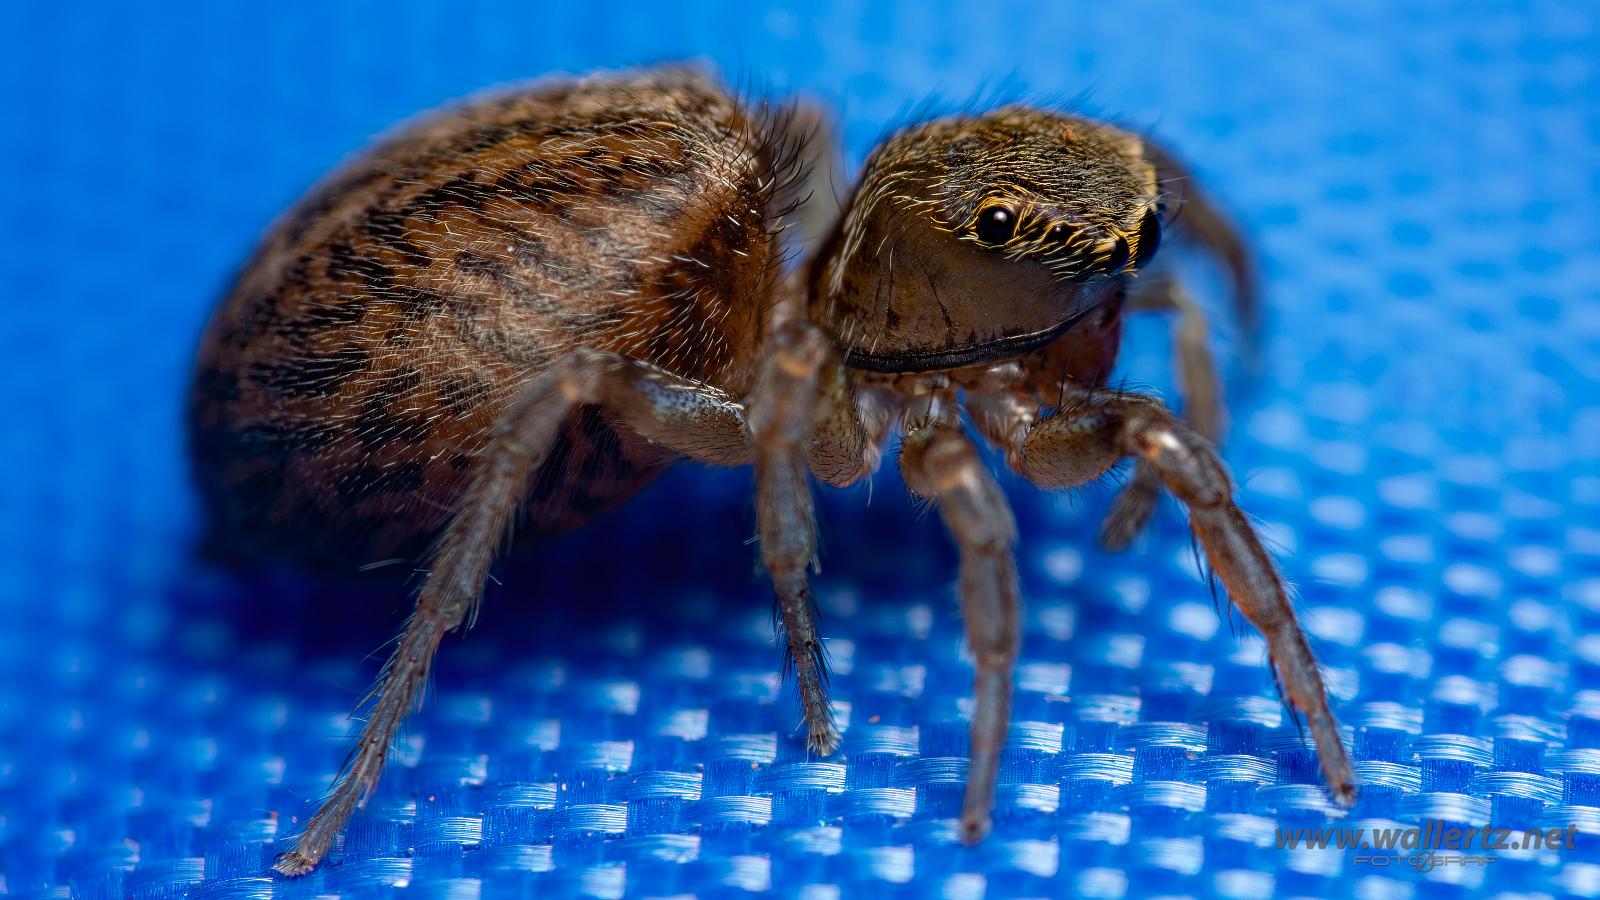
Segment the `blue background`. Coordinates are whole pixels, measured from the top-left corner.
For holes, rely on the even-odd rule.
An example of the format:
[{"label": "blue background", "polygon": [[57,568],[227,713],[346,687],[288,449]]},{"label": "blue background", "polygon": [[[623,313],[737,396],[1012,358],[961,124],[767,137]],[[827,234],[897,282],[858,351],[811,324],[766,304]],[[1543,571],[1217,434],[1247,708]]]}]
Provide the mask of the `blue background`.
[{"label": "blue background", "polygon": [[[0,247],[3,253],[0,470],[0,892],[28,896],[303,896],[407,890],[425,896],[742,894],[978,897],[1021,894],[1383,897],[1600,894],[1600,177],[1600,12],[1590,3],[1170,3],[729,5],[669,12],[644,1],[545,9],[529,3],[11,3],[0,4]],[[1237,616],[1216,615],[1173,505],[1134,552],[1109,556],[1092,543],[1106,489],[1049,498],[1007,479],[1022,522],[1028,629],[994,835],[974,850],[954,843],[970,674],[961,649],[948,540],[904,498],[894,473],[824,499],[825,574],[818,584],[846,732],[842,755],[811,761],[797,739],[793,683],[780,683],[768,588],[755,571],[748,473],[681,468],[624,512],[504,567],[476,633],[447,641],[426,711],[414,721],[375,798],[322,869],[300,881],[267,878],[265,866],[324,790],[346,746],[349,713],[407,603],[404,585],[226,573],[200,560],[177,413],[192,349],[207,310],[266,224],[318,175],[400,117],[496,82],[684,57],[712,59],[733,81],[813,94],[842,112],[851,161],[930,96],[1072,97],[1177,145],[1255,236],[1269,283],[1267,367],[1252,380],[1235,361],[1217,277],[1203,263],[1185,267],[1217,316],[1235,418],[1226,453],[1297,589],[1365,783],[1360,805],[1340,819],[1274,693],[1258,639]],[[1488,867],[1378,868],[1342,851],[1276,850],[1275,825],[1412,823],[1431,817],[1469,824],[1581,826],[1578,850],[1504,852]],[[1131,328],[1124,377],[1171,393],[1166,323],[1150,319]]]}]

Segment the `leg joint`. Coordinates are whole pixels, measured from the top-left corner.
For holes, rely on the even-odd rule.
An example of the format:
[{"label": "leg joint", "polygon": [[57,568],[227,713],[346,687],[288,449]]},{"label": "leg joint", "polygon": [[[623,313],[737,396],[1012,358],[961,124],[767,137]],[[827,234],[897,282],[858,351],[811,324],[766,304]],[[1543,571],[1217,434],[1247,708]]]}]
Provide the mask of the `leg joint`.
[{"label": "leg joint", "polygon": [[1157,469],[1172,492],[1187,504],[1204,508],[1214,507],[1227,501],[1232,493],[1233,485],[1227,472],[1208,443],[1168,415],[1160,419],[1137,418],[1129,422],[1129,442],[1136,453]]},{"label": "leg joint", "polygon": [[1000,648],[974,649],[974,658],[977,668],[982,672],[1000,673],[1008,678],[1016,662],[1016,653],[1014,647]]}]

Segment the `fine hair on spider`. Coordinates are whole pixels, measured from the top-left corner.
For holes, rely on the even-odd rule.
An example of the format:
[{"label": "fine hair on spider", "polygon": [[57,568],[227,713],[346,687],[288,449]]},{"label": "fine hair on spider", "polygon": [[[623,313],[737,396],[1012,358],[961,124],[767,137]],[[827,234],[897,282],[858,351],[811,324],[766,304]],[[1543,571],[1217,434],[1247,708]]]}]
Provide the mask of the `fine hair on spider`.
[{"label": "fine hair on spider", "polygon": [[[218,541],[244,552],[351,570],[373,560],[418,559],[425,570],[414,605],[373,690],[359,737],[329,796],[276,868],[301,875],[321,862],[378,780],[395,733],[422,695],[443,636],[475,621],[491,566],[512,539],[562,533],[622,504],[678,459],[754,468],[757,533],[812,752],[827,756],[840,746],[810,580],[819,548],[810,482],[847,487],[877,471],[893,434],[906,487],[933,505],[958,552],[957,595],[975,670],[970,759],[958,831],[970,843],[988,833],[1022,636],[1016,517],[977,447],[985,441],[1027,482],[1050,491],[1095,483],[1130,458],[1135,468],[1113,504],[1101,540],[1122,547],[1143,528],[1164,492],[1183,503],[1197,546],[1237,609],[1262,632],[1283,698],[1305,719],[1332,798],[1353,803],[1356,783],[1317,665],[1272,558],[1234,497],[1235,485],[1215,448],[1224,414],[1204,313],[1156,255],[1169,236],[1217,259],[1231,277],[1236,310],[1250,327],[1257,315],[1253,265],[1244,239],[1171,154],[1147,136],[1073,112],[1019,103],[928,117],[890,131],[866,159],[848,197],[836,210],[830,119],[807,103],[783,111],[733,95],[703,70],[670,66],[516,86],[467,99],[409,123],[320,183],[267,234],[215,314],[201,342],[187,417],[196,479]],[[1111,380],[1127,314],[1172,314],[1183,416]]]}]

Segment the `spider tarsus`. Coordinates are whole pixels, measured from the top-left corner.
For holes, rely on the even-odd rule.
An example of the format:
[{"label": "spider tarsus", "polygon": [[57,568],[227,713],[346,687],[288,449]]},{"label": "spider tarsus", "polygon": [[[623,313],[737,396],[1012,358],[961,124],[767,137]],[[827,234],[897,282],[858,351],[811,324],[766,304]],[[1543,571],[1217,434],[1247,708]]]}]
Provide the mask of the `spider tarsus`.
[{"label": "spider tarsus", "polygon": [[840,736],[832,720],[822,724],[813,724],[810,728],[808,734],[808,748],[817,755],[825,757],[830,756],[838,749],[840,742]]},{"label": "spider tarsus", "polygon": [[1353,807],[1358,799],[1359,790],[1355,783],[1347,781],[1329,789],[1332,797],[1337,804],[1346,808]]},{"label": "spider tarsus", "polygon": [[963,814],[960,824],[960,837],[963,843],[970,846],[980,843],[989,832],[991,828],[991,820],[986,811],[980,814],[971,812]]},{"label": "spider tarsus", "polygon": [[307,874],[315,868],[317,862],[301,854],[297,849],[280,854],[276,859],[272,868],[280,874],[291,877],[297,877]]}]

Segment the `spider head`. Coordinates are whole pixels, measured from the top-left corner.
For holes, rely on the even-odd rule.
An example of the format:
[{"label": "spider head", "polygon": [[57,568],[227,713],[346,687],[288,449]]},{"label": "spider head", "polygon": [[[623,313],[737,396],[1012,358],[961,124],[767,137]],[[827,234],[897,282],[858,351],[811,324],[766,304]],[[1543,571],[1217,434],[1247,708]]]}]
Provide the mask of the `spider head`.
[{"label": "spider head", "polygon": [[1138,137],[1087,119],[1020,107],[1006,107],[984,115],[936,120],[895,134],[871,155],[845,217],[817,265],[813,315],[837,334],[856,366],[887,371],[926,371],[1019,356],[1048,342],[1113,294],[1124,276],[1148,264],[1161,240],[1161,196],[1156,171]]}]

